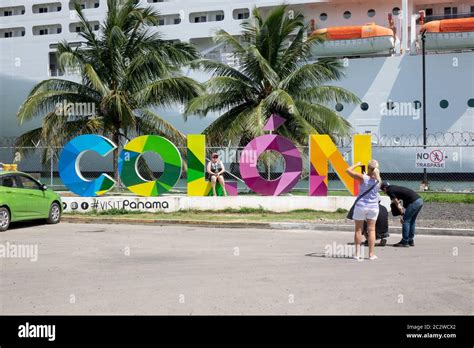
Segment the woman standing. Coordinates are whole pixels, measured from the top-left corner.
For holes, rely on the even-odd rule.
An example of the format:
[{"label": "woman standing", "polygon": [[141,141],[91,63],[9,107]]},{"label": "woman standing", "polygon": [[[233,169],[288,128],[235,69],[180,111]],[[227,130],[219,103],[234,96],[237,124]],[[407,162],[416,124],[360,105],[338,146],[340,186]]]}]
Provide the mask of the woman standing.
[{"label": "woman standing", "polygon": [[[364,166],[359,162],[346,170],[347,174],[359,182],[359,193],[353,214],[353,220],[355,220],[355,231],[354,242],[356,251],[354,259],[360,260],[360,245],[362,241],[362,232],[364,221],[367,221],[368,231],[369,253],[369,259],[372,260],[378,259],[374,252],[375,246],[375,226],[379,211],[378,203],[381,180],[378,161],[374,160],[371,160],[368,165],[367,173],[365,173]],[[358,167],[363,167],[362,175],[354,170]]]}]

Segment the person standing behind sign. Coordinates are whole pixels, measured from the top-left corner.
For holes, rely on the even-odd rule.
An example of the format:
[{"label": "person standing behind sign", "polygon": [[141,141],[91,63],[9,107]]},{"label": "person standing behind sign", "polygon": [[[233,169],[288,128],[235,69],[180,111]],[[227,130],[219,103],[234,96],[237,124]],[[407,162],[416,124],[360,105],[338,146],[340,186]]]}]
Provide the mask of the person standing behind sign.
[{"label": "person standing behind sign", "polygon": [[[394,244],[395,247],[404,247],[415,246],[414,240],[416,219],[423,205],[423,200],[416,192],[406,187],[391,185],[387,182],[383,182],[380,189],[389,196],[394,204],[395,204],[401,215],[400,221],[402,225],[402,240],[398,243]],[[401,200],[403,203],[403,208],[400,202]]]},{"label": "person standing behind sign", "polygon": [[225,169],[224,164],[219,159],[217,153],[212,153],[211,160],[208,164],[207,169],[208,176],[212,186],[214,196],[217,196],[216,189],[216,182],[219,182],[223,191],[224,196],[228,196],[225,187],[225,183],[223,173],[224,175]]},{"label": "person standing behind sign", "polygon": [[361,161],[345,170],[347,174],[359,182],[359,197],[354,209],[353,216],[353,220],[355,220],[355,233],[354,237],[355,251],[355,259],[360,260],[360,245],[362,241],[362,232],[364,225],[364,221],[367,221],[369,249],[369,259],[372,260],[378,259],[375,253],[375,230],[376,222],[379,212],[379,188],[381,181],[378,161],[372,159],[368,164],[367,174],[363,171],[362,175],[354,170],[357,168],[362,166]]}]

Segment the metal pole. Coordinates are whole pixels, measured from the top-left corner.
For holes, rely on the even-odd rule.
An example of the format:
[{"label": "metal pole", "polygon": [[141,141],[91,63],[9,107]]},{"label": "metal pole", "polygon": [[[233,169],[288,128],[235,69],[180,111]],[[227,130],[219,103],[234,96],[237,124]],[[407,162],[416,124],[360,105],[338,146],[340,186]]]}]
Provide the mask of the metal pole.
[{"label": "metal pole", "polygon": [[50,186],[52,189],[54,182],[54,152],[51,148],[50,150]]},{"label": "metal pole", "polygon": [[[425,31],[423,31],[421,35],[422,47],[422,99],[423,121],[423,148],[426,149],[427,141],[427,137],[426,114],[426,80],[425,57],[426,53],[425,48]],[[424,168],[423,173],[423,182],[425,189],[428,184],[427,172],[426,168]]]}]

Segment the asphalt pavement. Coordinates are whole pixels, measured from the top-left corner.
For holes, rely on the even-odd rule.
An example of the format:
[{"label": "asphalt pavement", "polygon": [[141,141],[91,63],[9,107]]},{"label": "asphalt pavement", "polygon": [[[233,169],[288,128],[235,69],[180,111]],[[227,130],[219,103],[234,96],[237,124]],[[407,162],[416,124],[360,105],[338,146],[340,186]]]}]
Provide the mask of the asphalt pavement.
[{"label": "asphalt pavement", "polygon": [[262,229],[210,228],[195,226],[164,226],[85,224],[42,225],[30,223],[17,225],[0,235],[0,314],[273,314],[473,314],[473,237],[420,235],[416,239],[416,247],[395,249],[391,244],[398,242],[401,236],[392,234],[386,246],[375,249],[379,259],[359,261],[351,259],[353,234],[349,232],[289,229],[271,230]]}]

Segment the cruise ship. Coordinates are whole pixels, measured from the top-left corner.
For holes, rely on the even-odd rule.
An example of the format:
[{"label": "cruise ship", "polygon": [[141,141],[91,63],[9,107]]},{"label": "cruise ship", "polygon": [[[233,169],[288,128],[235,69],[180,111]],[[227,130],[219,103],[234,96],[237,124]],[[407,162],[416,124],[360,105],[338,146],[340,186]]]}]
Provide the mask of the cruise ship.
[{"label": "cruise ship", "polygon": [[[423,99],[422,78],[422,52],[421,31],[425,35],[427,133],[432,134],[459,134],[463,145],[473,145],[474,119],[474,1],[414,0],[386,0],[368,1],[346,0],[286,0],[288,15],[302,13],[308,25],[308,35],[317,34],[325,35],[327,40],[313,55],[339,58],[344,60],[345,77],[337,83],[355,94],[363,101],[358,105],[337,104],[332,106],[353,125],[355,133],[375,133],[374,144],[383,136],[396,144],[400,136],[420,136],[423,131],[421,108]],[[73,75],[65,75],[59,70],[55,50],[58,41],[64,40],[79,45],[81,28],[71,0],[0,0],[0,139],[10,139],[40,124],[40,120],[34,120],[20,127],[15,117],[19,107],[35,84],[44,79],[57,77],[75,79]],[[264,15],[284,1],[264,0],[140,0],[143,6],[151,5],[159,10],[161,17],[157,28],[166,39],[190,42],[196,45],[205,57],[219,60],[233,66],[238,66],[229,47],[218,45],[212,39],[216,30],[224,29],[237,37],[241,34],[241,22],[248,20],[254,7],[259,7]],[[186,123],[180,115],[181,107],[170,110],[164,110],[159,113],[185,133],[200,133],[216,115],[201,119],[190,117]],[[384,158],[384,171],[415,171],[413,152],[399,157],[399,151],[415,151],[415,149],[394,148],[390,158]],[[97,30],[107,11],[107,0],[78,0],[92,26]],[[465,155],[449,163],[450,172],[474,173],[474,157],[471,147]],[[204,82],[208,76],[195,71],[185,71],[190,76]]]}]

